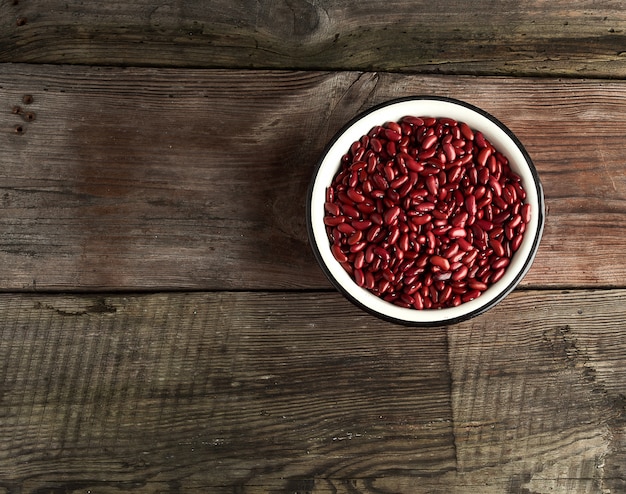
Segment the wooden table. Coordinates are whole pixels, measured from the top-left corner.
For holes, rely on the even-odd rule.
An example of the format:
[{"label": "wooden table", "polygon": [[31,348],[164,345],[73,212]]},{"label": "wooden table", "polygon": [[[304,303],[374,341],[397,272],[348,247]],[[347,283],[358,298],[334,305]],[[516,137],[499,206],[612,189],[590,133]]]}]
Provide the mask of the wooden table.
[{"label": "wooden table", "polygon": [[[626,493],[626,150],[626,12],[619,1],[396,2],[309,0],[258,2],[4,0],[0,1],[0,267],[0,494],[197,492],[206,493]],[[468,322],[420,330],[383,322],[356,308],[332,288],[315,261],[307,239],[304,198],[315,165],[330,137],[358,112],[395,97],[421,94],[450,96],[484,108],[510,127],[525,144],[543,180],[548,210],[545,233],[536,261],[520,287],[493,310]]]}]

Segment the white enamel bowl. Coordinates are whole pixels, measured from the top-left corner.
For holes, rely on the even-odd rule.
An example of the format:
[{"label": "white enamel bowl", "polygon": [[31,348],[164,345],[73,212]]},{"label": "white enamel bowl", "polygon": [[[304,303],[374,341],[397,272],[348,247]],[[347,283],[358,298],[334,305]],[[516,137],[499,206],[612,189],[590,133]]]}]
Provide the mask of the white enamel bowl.
[{"label": "white enamel bowl", "polygon": [[[357,306],[383,319],[397,323],[415,326],[432,326],[450,324],[471,318],[483,313],[497,304],[515,288],[529,270],[539,246],[545,221],[545,210],[543,190],[536,170],[528,154],[521,143],[507,127],[488,113],[468,103],[448,98],[426,96],[398,99],[377,106],[357,116],[336,134],[325,150],[314,172],[307,199],[307,220],[310,243],[318,262],[334,286]],[[475,299],[450,308],[420,310],[400,307],[388,302],[357,285],[332,254],[324,222],[326,190],[339,169],[342,156],[348,151],[352,143],[358,140],[375,126],[390,121],[397,121],[406,115],[436,117],[448,117],[468,124],[472,129],[481,131],[494,147],[508,158],[512,170],[522,178],[522,184],[527,194],[525,202],[531,205],[532,214],[521,245],[513,257],[503,277]]]}]

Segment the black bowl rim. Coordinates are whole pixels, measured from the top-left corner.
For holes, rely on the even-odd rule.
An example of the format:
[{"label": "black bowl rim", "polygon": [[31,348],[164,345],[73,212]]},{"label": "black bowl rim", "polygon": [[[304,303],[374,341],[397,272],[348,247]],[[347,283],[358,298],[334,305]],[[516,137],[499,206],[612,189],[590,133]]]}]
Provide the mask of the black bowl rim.
[{"label": "black bowl rim", "polygon": [[[340,293],[352,303],[364,311],[381,319],[393,323],[411,327],[430,327],[445,326],[465,321],[480,315],[494,307],[513,291],[527,273],[531,266],[537,253],[542,236],[545,223],[545,200],[542,184],[535,166],[529,154],[519,139],[505,124],[485,110],[474,105],[458,99],[449,97],[428,95],[417,95],[397,98],[386,101],[361,112],[347,122],[333,137],[325,147],[315,167],[312,180],[309,185],[307,193],[306,214],[307,231],[310,244],[316,259],[326,276]],[[470,109],[488,119],[508,135],[521,152],[529,167],[536,189],[538,200],[538,226],[530,252],[522,267],[513,280],[496,297],[486,304],[474,310],[458,316],[434,321],[410,321],[394,317],[373,309],[351,295],[332,274],[323,259],[314,236],[311,218],[313,189],[322,164],[330,149],[341,136],[355,123],[369,114],[383,108],[408,101],[439,101],[451,103]]]}]

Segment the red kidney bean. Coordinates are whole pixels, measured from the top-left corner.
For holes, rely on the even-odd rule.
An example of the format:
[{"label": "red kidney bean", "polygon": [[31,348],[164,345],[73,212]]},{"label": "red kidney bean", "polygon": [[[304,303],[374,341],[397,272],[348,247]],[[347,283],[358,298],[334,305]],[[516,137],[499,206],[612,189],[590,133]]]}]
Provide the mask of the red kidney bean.
[{"label": "red kidney bean", "polygon": [[497,239],[494,238],[490,239],[489,243],[493,250],[495,255],[499,257],[501,257],[505,255],[505,250],[501,243],[497,240]]},{"label": "red kidney bean", "polygon": [[494,175],[491,175],[488,180],[488,182],[495,195],[499,197],[502,195],[502,188],[500,182],[496,179]]},{"label": "red kidney bean", "polygon": [[506,257],[501,257],[503,258],[497,259],[491,263],[491,265],[492,269],[497,270],[502,269],[500,268],[505,268],[509,265],[510,261],[510,259]]},{"label": "red kidney bean", "polygon": [[345,255],[341,249],[340,245],[336,244],[334,244],[331,248],[331,250],[334,256],[340,263],[344,263],[348,261],[348,257]]},{"label": "red kidney bean", "polygon": [[490,283],[493,284],[500,280],[504,275],[506,271],[506,267],[503,267],[498,269],[493,272],[490,278]]},{"label": "red kidney bean", "polygon": [[466,303],[477,298],[481,295],[481,291],[477,289],[474,289],[470,291],[461,296],[461,300],[465,303]]},{"label": "red kidney bean", "polygon": [[489,158],[492,154],[492,148],[488,146],[482,148],[477,157],[477,162],[481,167],[485,167],[487,166],[487,162]]},{"label": "red kidney bean", "polygon": [[467,254],[466,255],[462,260],[463,263],[468,266],[473,266],[474,263],[478,255],[478,250],[474,249],[470,251],[469,250]]},{"label": "red kidney bean", "polygon": [[489,286],[485,283],[477,280],[469,280],[468,285],[471,289],[475,290],[479,290],[481,292],[485,291],[488,287]]},{"label": "red kidney bean", "polygon": [[471,194],[468,194],[465,199],[465,206],[467,213],[471,216],[475,216],[477,211],[476,200],[475,196]]},{"label": "red kidney bean", "polygon": [[325,194],[324,219],[333,255],[358,285],[394,304],[419,310],[457,306],[475,298],[503,276],[513,255],[519,248],[532,213],[530,206],[523,203],[526,197],[520,177],[511,171],[507,159],[490,144],[481,132],[472,130],[467,124],[444,118],[406,116],[399,121],[374,127],[351,146],[341,158],[340,169]]},{"label": "red kidney bean", "polygon": [[358,268],[355,268],[353,272],[354,279],[357,285],[361,287],[365,284],[365,277],[362,270]]},{"label": "red kidney bean", "polygon": [[344,215],[351,219],[358,219],[361,217],[361,213],[359,212],[357,208],[351,205],[343,203],[342,208]]},{"label": "red kidney bean", "polygon": [[424,150],[428,150],[432,148],[435,144],[439,138],[435,135],[428,135],[422,142],[422,146],[420,147]]},{"label": "red kidney bean", "polygon": [[450,269],[450,264],[448,260],[444,257],[436,255],[434,255],[430,257],[430,262],[432,265],[440,267],[441,269],[445,271],[449,271]]},{"label": "red kidney bean", "polygon": [[474,139],[474,133],[472,129],[464,122],[460,122],[459,124],[459,128],[464,138],[469,141],[473,141]]},{"label": "red kidney bean", "polygon": [[474,134],[474,141],[480,149],[481,148],[485,148],[487,145],[487,143],[481,131],[476,131]]},{"label": "red kidney bean", "polygon": [[517,214],[516,215],[512,217],[508,224],[509,227],[514,228],[518,226],[522,222],[522,218],[521,215]]},{"label": "red kidney bean", "polygon": [[383,213],[383,219],[385,224],[388,225],[392,225],[397,219],[401,211],[400,207],[398,206],[392,206]]},{"label": "red kidney bean", "polygon": [[349,235],[352,235],[356,230],[351,224],[347,223],[344,222],[337,225],[336,229],[341,233]]},{"label": "red kidney bean", "polygon": [[400,229],[396,226],[394,226],[390,228],[388,237],[387,241],[390,245],[394,245],[398,240],[400,237]]},{"label": "red kidney bean", "polygon": [[365,201],[365,196],[353,188],[349,188],[346,192],[347,196],[353,201],[356,203],[360,203]]},{"label": "red kidney bean", "polygon": [[461,238],[467,236],[467,232],[464,228],[460,227],[452,227],[448,232],[448,237],[455,239]]},{"label": "red kidney bean", "polygon": [[353,234],[348,237],[347,244],[352,246],[362,241],[363,234],[361,230],[355,230]]},{"label": "red kidney bean", "polygon": [[333,227],[345,222],[346,221],[346,217],[341,215],[339,216],[334,216],[336,217],[329,216],[325,216],[324,218],[324,222],[326,226],[328,226]]},{"label": "red kidney bean", "polygon": [[363,242],[357,242],[351,245],[350,246],[349,251],[352,253],[356,253],[361,251],[366,248],[367,244],[364,240]]},{"label": "red kidney bean", "polygon": [[462,264],[458,269],[453,272],[451,278],[454,281],[459,281],[464,279],[467,275],[469,271],[469,269],[466,265]]},{"label": "red kidney bean", "polygon": [[390,182],[390,187],[394,189],[397,189],[406,183],[409,179],[408,175],[403,175],[398,178]]}]

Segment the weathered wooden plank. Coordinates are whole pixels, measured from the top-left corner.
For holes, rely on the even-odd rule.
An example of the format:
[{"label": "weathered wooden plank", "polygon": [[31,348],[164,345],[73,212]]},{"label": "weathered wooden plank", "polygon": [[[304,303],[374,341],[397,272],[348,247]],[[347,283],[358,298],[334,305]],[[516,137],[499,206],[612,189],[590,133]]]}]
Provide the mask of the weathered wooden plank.
[{"label": "weathered wooden plank", "polygon": [[0,61],[100,65],[254,68],[283,68],[349,70],[408,71],[484,74],[540,74],[606,77],[625,76],[624,43],[626,16],[621,4],[612,0],[567,2],[562,0],[553,2],[505,0],[495,5],[487,0],[436,2],[414,1],[378,2],[373,0],[260,2],[214,0],[210,2],[181,1],[157,4],[149,0],[129,2],[110,0],[87,6],[82,2],[60,0],[10,1],[0,2]]},{"label": "weathered wooden plank", "polygon": [[626,388],[625,290],[601,291],[517,291],[495,309],[471,321],[446,328],[419,330],[387,324],[361,312],[334,293],[259,293],[233,292],[112,296],[0,295],[0,485],[8,492],[202,491],[207,492],[466,492],[471,488],[482,493],[521,492],[592,493],[624,490],[624,396]]},{"label": "weathered wooden plank", "polygon": [[[536,263],[524,282],[525,286],[624,286],[626,267],[620,256],[626,248],[626,185],[622,147],[626,126],[626,84],[614,81],[408,76],[398,74],[93,68],[20,65],[0,65],[0,98],[5,109],[0,116],[1,190],[3,213],[0,223],[0,285],[6,290],[199,289],[325,288],[329,286],[308,248],[305,224],[305,195],[314,166],[329,138],[356,113],[388,99],[415,94],[436,94],[464,99],[491,112],[518,134],[533,158],[543,181],[549,210],[544,238]],[[21,102],[25,93],[34,96],[31,105]],[[35,121],[27,121],[26,112],[34,112]]]}]

